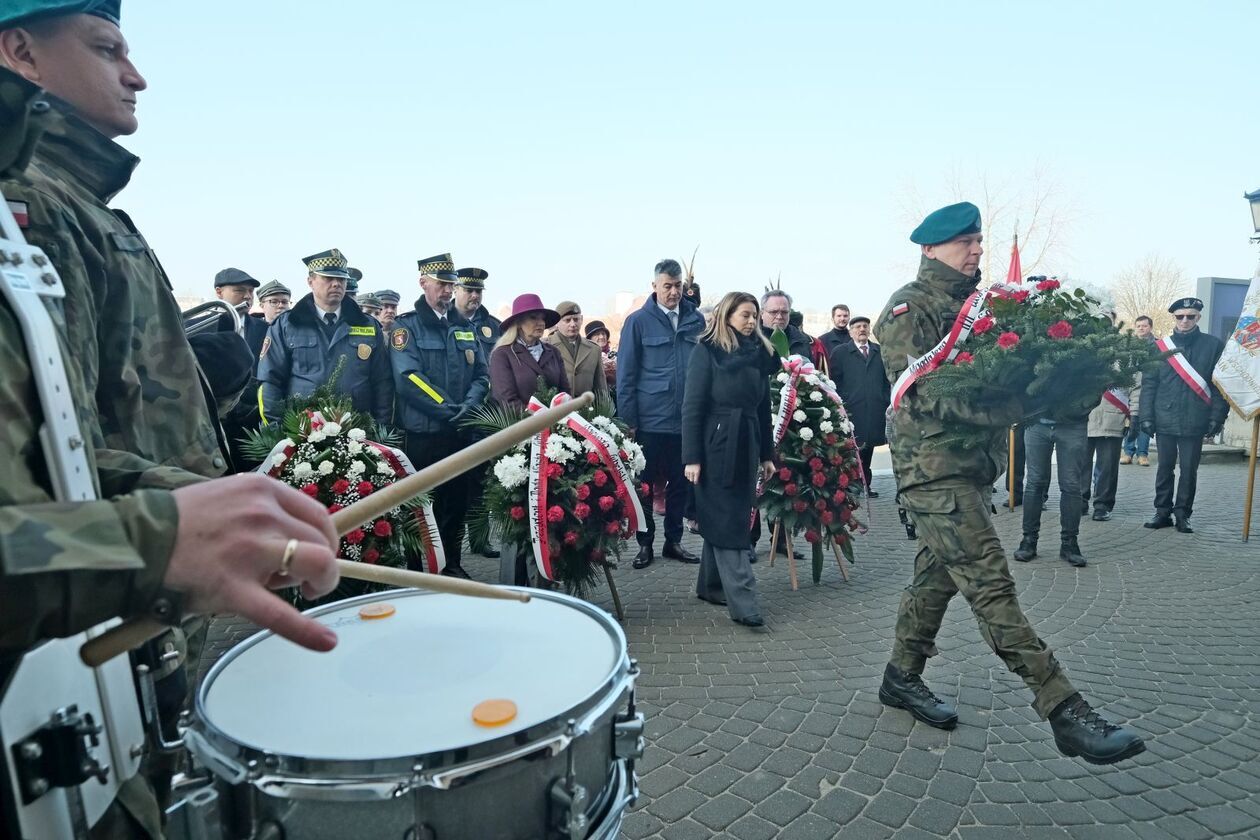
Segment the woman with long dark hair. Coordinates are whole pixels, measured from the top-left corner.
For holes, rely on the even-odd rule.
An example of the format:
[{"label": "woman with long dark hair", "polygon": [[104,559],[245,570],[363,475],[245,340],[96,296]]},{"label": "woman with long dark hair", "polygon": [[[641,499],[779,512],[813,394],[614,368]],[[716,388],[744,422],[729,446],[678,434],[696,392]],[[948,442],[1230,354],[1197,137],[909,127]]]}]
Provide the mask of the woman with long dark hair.
[{"label": "woman with long dark hair", "polygon": [[769,375],[777,369],[777,355],[759,328],[760,316],[757,298],[744,292],[728,293],[717,305],[712,321],[690,357],[682,414],[682,455],[687,479],[695,486],[697,515],[704,542],[697,584],[697,597],[712,603],[726,605],[733,620],[747,626],[762,626],[755,579],[748,560],[748,531],[758,477],[768,477],[773,467],[771,459]]}]

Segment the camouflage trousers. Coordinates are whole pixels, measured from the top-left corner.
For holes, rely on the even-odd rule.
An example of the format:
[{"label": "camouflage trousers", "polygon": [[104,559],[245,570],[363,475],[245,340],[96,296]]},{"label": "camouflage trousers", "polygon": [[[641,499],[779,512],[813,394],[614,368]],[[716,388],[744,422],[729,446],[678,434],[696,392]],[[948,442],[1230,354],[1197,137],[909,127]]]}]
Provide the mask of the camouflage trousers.
[{"label": "camouflage trousers", "polygon": [[1004,552],[990,518],[990,488],[958,480],[900,491],[902,501],[917,530],[920,543],[913,579],[902,595],[896,626],[896,638],[890,662],[905,671],[921,674],[928,658],[938,653],[934,642],[953,595],[961,593],[973,611],[983,637],[1010,670],[1021,677],[1034,694],[1033,708],[1044,720],[1056,706],[1076,692],[1052,652],[1038,636],[1020,606]]}]

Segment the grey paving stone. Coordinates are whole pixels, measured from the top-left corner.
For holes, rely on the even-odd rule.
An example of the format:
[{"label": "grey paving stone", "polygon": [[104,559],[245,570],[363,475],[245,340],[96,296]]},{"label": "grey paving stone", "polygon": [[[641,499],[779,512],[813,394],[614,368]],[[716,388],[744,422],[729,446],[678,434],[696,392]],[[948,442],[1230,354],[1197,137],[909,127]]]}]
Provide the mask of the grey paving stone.
[{"label": "grey paving stone", "polygon": [[708,800],[690,814],[693,819],[714,831],[721,831],[751,810],[753,806],[748,801],[729,793],[724,793]]},{"label": "grey paving stone", "polygon": [[1203,825],[1219,836],[1255,830],[1260,824],[1260,820],[1237,809],[1226,806],[1214,806],[1194,811],[1188,814],[1191,819]]},{"label": "grey paving stone", "polygon": [[783,789],[772,794],[755,807],[754,813],[780,826],[786,826],[810,808],[813,800],[791,790]]}]

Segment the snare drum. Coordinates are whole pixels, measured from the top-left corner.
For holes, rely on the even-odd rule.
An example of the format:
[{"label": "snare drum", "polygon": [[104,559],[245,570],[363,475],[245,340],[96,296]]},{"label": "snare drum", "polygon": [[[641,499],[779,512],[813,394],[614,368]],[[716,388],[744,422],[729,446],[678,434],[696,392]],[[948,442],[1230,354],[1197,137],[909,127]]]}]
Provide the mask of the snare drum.
[{"label": "snare drum", "polygon": [[[342,601],[307,612],[338,632],[339,644],[331,653],[313,653],[265,631],[230,650],[210,671],[197,694],[194,723],[184,737],[195,759],[214,774],[224,837],[350,838],[365,837],[419,840],[616,837],[626,808],[638,797],[633,764],[643,751],[643,717],[634,708],[635,665],[628,657],[624,633],[606,612],[563,594],[533,590],[530,604],[398,589]],[[484,702],[511,700],[515,714],[484,715]]]}]

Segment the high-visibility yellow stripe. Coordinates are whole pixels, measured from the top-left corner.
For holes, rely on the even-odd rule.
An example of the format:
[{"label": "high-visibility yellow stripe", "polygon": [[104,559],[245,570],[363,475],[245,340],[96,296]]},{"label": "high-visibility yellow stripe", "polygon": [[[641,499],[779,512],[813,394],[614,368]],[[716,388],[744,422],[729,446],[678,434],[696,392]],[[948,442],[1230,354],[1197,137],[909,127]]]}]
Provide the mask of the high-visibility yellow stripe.
[{"label": "high-visibility yellow stripe", "polygon": [[438,404],[444,403],[444,398],[434,390],[416,374],[413,373],[408,375],[409,380],[413,383],[430,397]]},{"label": "high-visibility yellow stripe", "polygon": [[261,419],[261,425],[264,426],[268,425],[268,421],[266,420],[264,408],[263,389],[263,385],[260,385],[257,390],[257,401]]}]

